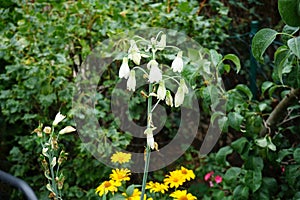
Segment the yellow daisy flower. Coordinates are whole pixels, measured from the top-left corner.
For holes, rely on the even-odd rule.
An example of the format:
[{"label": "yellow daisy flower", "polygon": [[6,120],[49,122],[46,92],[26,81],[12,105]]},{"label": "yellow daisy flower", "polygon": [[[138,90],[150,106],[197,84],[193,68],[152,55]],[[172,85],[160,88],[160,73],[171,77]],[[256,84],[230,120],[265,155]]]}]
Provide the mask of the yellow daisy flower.
[{"label": "yellow daisy flower", "polygon": [[110,174],[110,178],[115,181],[119,181],[120,182],[125,181],[129,181],[130,179],[130,177],[129,177],[131,174],[129,169],[115,169],[117,170],[112,170],[112,174]]},{"label": "yellow daisy flower", "polygon": [[197,200],[197,198],[190,193],[187,193],[187,190],[182,190],[184,191],[178,190],[174,192],[170,194],[171,195],[169,196],[174,198],[174,200]]},{"label": "yellow daisy flower", "polygon": [[147,182],[146,189],[150,189],[151,194],[153,191],[154,193],[157,192],[161,192],[163,194],[166,192],[164,191],[168,191],[168,186],[162,183],[155,182],[155,183],[152,181],[151,180],[148,184]]},{"label": "yellow daisy flower", "polygon": [[131,159],[131,154],[129,153],[117,152],[111,156],[111,161],[115,163],[120,163],[120,164],[129,162]]},{"label": "yellow daisy flower", "polygon": [[[138,190],[140,189],[134,189],[134,190],[131,196],[129,196],[125,193],[122,193],[122,194],[125,198],[125,200],[140,200],[141,193],[142,192]],[[146,199],[146,195],[144,195],[144,200]]]},{"label": "yellow daisy flower", "polygon": [[173,187],[177,188],[185,182],[185,179],[181,172],[182,171],[175,170],[177,171],[174,171],[170,172],[170,175],[166,175],[166,179],[165,177],[164,182],[166,185],[170,185],[170,188],[174,188]]},{"label": "yellow daisy flower", "polygon": [[96,193],[100,193],[99,194],[100,197],[109,192],[113,192],[111,193],[113,194],[118,191],[118,187],[121,186],[121,182],[116,181],[112,180],[108,180],[110,181],[105,181],[100,185],[96,188]]},{"label": "yellow daisy flower", "polygon": [[195,179],[195,175],[193,171],[191,170],[186,169],[185,167],[181,166],[181,169],[179,170],[182,174],[185,180],[191,181],[189,180],[194,179]]}]

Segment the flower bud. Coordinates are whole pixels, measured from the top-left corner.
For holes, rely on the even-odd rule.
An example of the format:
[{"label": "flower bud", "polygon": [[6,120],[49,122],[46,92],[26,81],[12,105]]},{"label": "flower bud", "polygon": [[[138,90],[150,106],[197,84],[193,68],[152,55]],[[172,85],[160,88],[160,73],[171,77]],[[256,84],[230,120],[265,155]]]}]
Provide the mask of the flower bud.
[{"label": "flower bud", "polygon": [[51,127],[47,126],[45,128],[44,126],[43,132],[47,134],[50,134],[51,132]]},{"label": "flower bud", "polygon": [[173,107],[173,98],[169,90],[167,90],[166,93],[166,99],[165,100],[167,105],[171,107]]},{"label": "flower bud", "polygon": [[59,131],[59,134],[64,134],[76,131],[76,129],[71,126],[68,126]]}]

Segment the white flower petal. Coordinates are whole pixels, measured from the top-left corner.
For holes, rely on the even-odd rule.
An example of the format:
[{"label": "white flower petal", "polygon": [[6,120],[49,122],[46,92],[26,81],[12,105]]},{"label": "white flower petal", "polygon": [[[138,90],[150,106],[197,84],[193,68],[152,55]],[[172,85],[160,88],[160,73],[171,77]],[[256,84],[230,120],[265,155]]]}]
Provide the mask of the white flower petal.
[{"label": "white flower petal", "polygon": [[158,64],[155,60],[151,60],[147,65],[148,70],[150,67],[149,79],[150,83],[157,82],[157,83],[162,80],[162,73],[158,66]]},{"label": "white flower petal", "polygon": [[136,85],[135,70],[131,70],[130,73],[127,83],[127,89],[130,91],[135,91]]},{"label": "white flower petal", "polygon": [[68,126],[59,131],[59,134],[64,134],[76,131],[76,129],[71,126]]},{"label": "white flower petal", "polygon": [[182,104],[184,100],[184,96],[185,94],[183,88],[180,86],[179,86],[175,95],[175,107],[179,107],[181,104],[182,106]]},{"label": "white flower petal", "polygon": [[128,63],[128,58],[124,57],[122,63],[122,64],[119,70],[119,77],[121,78],[125,78],[126,80],[129,76],[130,70]]},{"label": "white flower petal", "polygon": [[173,107],[173,98],[169,90],[167,90],[166,93],[166,99],[165,100],[167,105],[171,107]]},{"label": "white flower petal", "polygon": [[55,126],[63,120],[66,116],[62,115],[59,111],[59,113],[56,114],[58,115],[56,115],[52,125]]},{"label": "white flower petal", "polygon": [[155,144],[153,135],[151,134],[147,134],[147,145],[150,146],[151,149],[154,149],[155,148]]},{"label": "white flower petal", "polygon": [[164,100],[166,95],[166,92],[165,83],[162,79],[159,83],[159,86],[157,92],[157,98],[161,100]]},{"label": "white flower petal", "polygon": [[179,51],[176,57],[173,61],[171,67],[172,68],[174,72],[178,72],[180,73],[182,71],[183,67],[182,52],[181,50],[180,53]]}]

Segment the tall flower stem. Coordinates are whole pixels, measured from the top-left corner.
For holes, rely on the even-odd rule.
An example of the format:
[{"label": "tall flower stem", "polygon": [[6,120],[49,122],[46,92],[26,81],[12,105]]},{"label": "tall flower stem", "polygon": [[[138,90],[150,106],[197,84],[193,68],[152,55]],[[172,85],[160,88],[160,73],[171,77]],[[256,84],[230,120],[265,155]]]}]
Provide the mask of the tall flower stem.
[{"label": "tall flower stem", "polygon": [[[150,159],[151,150],[149,145],[147,143],[146,150],[145,155],[146,153],[145,164],[144,171],[142,185],[142,193],[140,199],[141,200],[145,199],[144,198],[146,184],[147,180],[148,172],[149,167]],[[152,96],[150,96],[148,97],[147,106],[147,128],[150,128],[151,126],[151,120],[148,119],[151,117],[152,107]],[[152,91],[152,85],[153,84],[149,83],[149,95]]]}]

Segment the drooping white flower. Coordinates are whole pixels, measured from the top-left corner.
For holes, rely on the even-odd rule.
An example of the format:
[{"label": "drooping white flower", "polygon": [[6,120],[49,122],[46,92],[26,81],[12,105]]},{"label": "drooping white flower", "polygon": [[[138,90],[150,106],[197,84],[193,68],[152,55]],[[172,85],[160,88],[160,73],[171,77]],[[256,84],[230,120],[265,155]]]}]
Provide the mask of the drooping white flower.
[{"label": "drooping white flower", "polygon": [[131,70],[130,73],[129,77],[127,81],[127,89],[130,91],[135,91],[136,85],[135,70]]},{"label": "drooping white flower", "polygon": [[120,68],[119,71],[119,77],[121,78],[125,78],[126,80],[129,76],[130,70],[128,63],[128,58],[126,57],[124,57]]},{"label": "drooping white flower", "polygon": [[153,130],[154,130],[157,128],[155,127],[152,128],[151,127],[147,128],[144,132],[144,133],[147,137],[147,145],[150,146],[151,149],[154,149],[155,148],[155,144],[153,134]]},{"label": "drooping white flower", "polygon": [[157,44],[157,49],[159,50],[163,50],[166,46],[166,34],[162,34],[161,39]]},{"label": "drooping white flower", "polygon": [[182,71],[183,67],[182,52],[183,51],[179,51],[176,57],[173,61],[171,67],[172,68],[174,72],[178,72],[180,73]]},{"label": "drooping white flower", "polygon": [[159,82],[159,86],[157,92],[157,98],[161,100],[164,100],[166,95],[166,91],[165,84],[164,80],[162,80]]},{"label": "drooping white flower", "polygon": [[188,91],[188,87],[187,87],[184,79],[180,79],[180,87],[182,87],[184,93],[187,94],[189,90]]},{"label": "drooping white flower", "polygon": [[136,65],[140,65],[141,55],[139,50],[137,46],[135,41],[133,40],[130,41],[131,45],[128,51],[128,55],[129,53],[128,58],[132,60],[133,60],[133,61]]},{"label": "drooping white flower", "polygon": [[162,80],[162,73],[158,66],[158,64],[155,60],[151,60],[147,65],[148,70],[150,67],[149,79],[150,83],[156,82],[158,83],[160,83],[158,82]]},{"label": "drooping white flower", "polygon": [[71,126],[68,126],[59,131],[59,134],[64,134],[76,131],[76,129]]},{"label": "drooping white flower", "polygon": [[171,107],[173,107],[173,98],[169,90],[167,90],[166,93],[166,99],[165,100],[167,105]]},{"label": "drooping white flower", "polygon": [[66,116],[62,115],[59,111],[59,113],[56,114],[58,115],[56,115],[52,125],[55,126],[63,120]]},{"label": "drooping white flower", "polygon": [[175,95],[175,107],[180,107],[178,106],[182,105],[183,101],[184,101],[184,97],[185,93],[183,88],[180,86],[179,86]]}]

